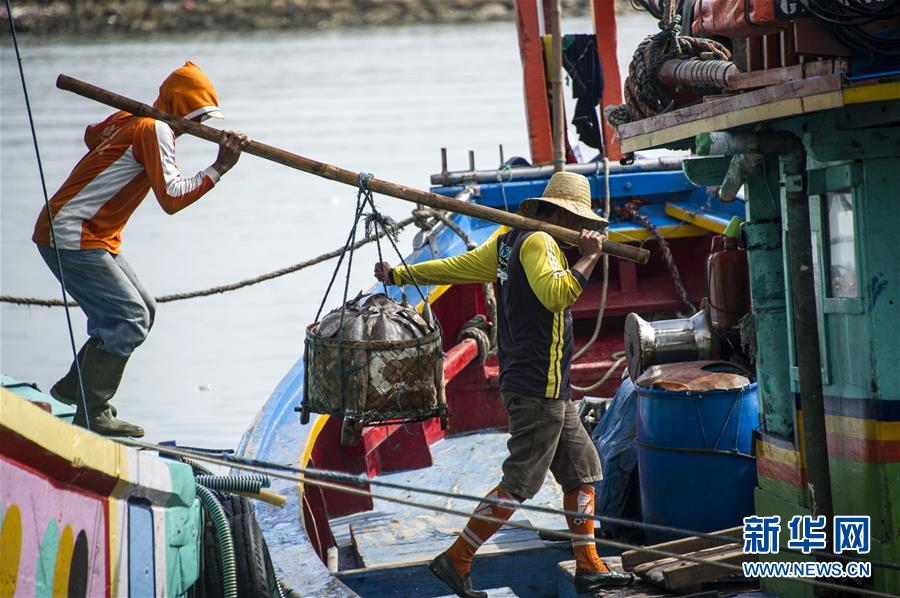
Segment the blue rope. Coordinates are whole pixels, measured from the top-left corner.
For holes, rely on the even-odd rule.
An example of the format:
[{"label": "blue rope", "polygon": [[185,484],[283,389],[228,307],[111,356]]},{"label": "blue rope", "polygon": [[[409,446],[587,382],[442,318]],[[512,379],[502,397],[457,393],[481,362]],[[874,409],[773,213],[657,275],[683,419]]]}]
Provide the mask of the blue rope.
[{"label": "blue rope", "polygon": [[84,415],[85,428],[90,431],[90,426],[81,368],[77,355],[72,324],[59,248],[56,243],[52,215],[39,146],[21,58],[10,0],[5,0],[10,30],[14,46],[31,132],[39,173],[50,232],[50,240],[55,252],[62,297],[62,302],[64,306],[70,344],[77,376],[80,393],[80,400],[76,408],[76,420],[79,407]]}]

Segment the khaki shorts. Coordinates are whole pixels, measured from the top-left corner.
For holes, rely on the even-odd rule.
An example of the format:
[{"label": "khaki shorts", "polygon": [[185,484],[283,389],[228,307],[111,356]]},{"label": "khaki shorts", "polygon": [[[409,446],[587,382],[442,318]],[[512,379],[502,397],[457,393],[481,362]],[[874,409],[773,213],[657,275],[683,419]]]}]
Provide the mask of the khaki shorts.
[{"label": "khaki shorts", "polygon": [[509,455],[502,465],[503,477],[500,485],[506,492],[525,499],[533,498],[541,488],[549,470],[566,493],[582,485],[591,484],[601,479],[600,461],[597,452],[577,415],[576,407],[572,401],[529,396],[511,392],[503,392],[502,398],[509,417],[509,431],[511,436],[508,442]]}]

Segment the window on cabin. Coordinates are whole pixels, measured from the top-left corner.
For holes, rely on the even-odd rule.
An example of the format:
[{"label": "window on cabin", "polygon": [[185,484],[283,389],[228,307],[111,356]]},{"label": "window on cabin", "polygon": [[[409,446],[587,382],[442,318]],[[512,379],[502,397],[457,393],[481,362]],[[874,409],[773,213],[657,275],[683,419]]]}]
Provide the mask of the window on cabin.
[{"label": "window on cabin", "polygon": [[852,195],[850,189],[825,193],[827,220],[827,232],[828,296],[834,298],[858,298],[857,277],[857,264],[855,246],[855,234]]}]

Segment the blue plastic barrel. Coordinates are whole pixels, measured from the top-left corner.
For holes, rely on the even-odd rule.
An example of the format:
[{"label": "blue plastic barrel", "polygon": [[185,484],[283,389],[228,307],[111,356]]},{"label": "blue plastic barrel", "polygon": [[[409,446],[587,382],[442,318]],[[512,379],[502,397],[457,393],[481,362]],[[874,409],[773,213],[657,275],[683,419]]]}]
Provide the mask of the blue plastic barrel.
[{"label": "blue plastic barrel", "polygon": [[[669,391],[639,387],[636,430],[642,515],[645,522],[704,532],[716,531],[740,525],[743,517],[754,513],[754,489],[757,483],[756,463],[751,453],[752,432],[758,427],[758,391],[756,382],[738,389],[709,391]],[[646,537],[649,542],[656,543],[683,537],[647,530]]]}]

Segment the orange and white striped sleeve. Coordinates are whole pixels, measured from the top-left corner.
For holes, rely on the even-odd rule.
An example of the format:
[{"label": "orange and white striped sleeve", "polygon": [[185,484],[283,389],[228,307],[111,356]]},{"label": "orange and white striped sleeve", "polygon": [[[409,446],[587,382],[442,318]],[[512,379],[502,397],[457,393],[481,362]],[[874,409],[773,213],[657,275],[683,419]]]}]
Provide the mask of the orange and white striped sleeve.
[{"label": "orange and white striped sleeve", "polygon": [[136,128],[133,144],[135,158],[144,166],[152,189],[160,205],[166,213],[173,214],[192,204],[205,194],[218,182],[220,175],[211,166],[190,177],[184,177],[175,163],[175,136],[171,128],[163,122],[143,118]]}]

